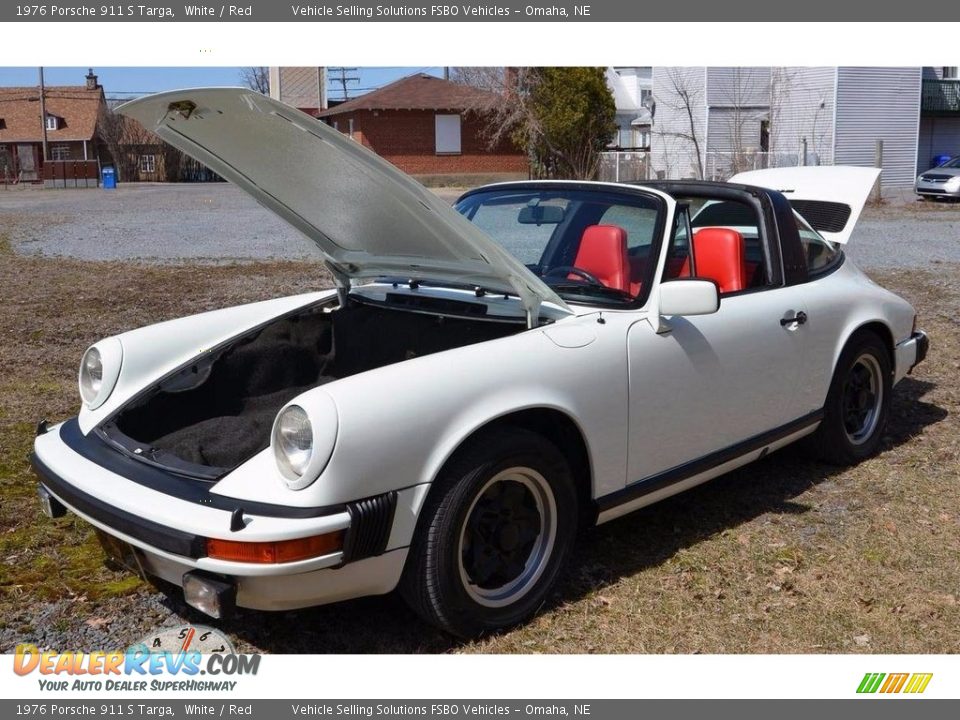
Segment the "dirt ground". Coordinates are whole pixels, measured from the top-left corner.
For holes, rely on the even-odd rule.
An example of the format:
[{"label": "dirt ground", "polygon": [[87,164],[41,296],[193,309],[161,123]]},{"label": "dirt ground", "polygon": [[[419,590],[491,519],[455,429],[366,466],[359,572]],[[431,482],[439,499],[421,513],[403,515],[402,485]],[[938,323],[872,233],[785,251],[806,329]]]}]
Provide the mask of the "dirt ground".
[{"label": "dirt ground", "polygon": [[[942,263],[925,270],[891,268],[870,274],[914,303],[932,342],[930,357],[896,389],[892,416],[880,456],[844,471],[811,461],[790,448],[682,495],[582,534],[570,566],[544,611],[528,625],[478,642],[460,643],[422,623],[393,595],[280,614],[244,612],[222,625],[241,649],[269,652],[629,652],[636,653],[825,652],[948,653],[960,649],[960,345],[960,264]],[[217,266],[181,264],[174,266],[22,256],[14,252],[16,226],[0,224],[0,281],[4,291],[0,320],[0,558],[0,653],[23,641],[60,649],[116,648],[136,640],[159,625],[208,621],[152,586],[105,567],[90,527],[71,517],[52,522],[41,515],[27,458],[37,419],[61,420],[77,411],[76,367],[83,349],[98,338],[147,323],[247,301],[310,290],[327,282],[321,267],[311,262],[260,262]]]}]

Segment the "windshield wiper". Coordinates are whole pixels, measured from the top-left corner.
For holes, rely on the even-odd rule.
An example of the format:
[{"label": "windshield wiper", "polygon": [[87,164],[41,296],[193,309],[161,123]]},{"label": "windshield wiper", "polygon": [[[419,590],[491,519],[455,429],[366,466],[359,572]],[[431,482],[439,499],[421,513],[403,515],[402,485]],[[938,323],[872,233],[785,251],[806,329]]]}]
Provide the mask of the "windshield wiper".
[{"label": "windshield wiper", "polygon": [[412,289],[422,286],[468,290],[473,291],[477,297],[501,295],[505,297],[518,297],[515,292],[489,288],[469,283],[459,283],[452,281],[442,281],[427,279],[392,276],[382,276],[377,278],[377,282],[392,284],[396,286],[406,286]]}]

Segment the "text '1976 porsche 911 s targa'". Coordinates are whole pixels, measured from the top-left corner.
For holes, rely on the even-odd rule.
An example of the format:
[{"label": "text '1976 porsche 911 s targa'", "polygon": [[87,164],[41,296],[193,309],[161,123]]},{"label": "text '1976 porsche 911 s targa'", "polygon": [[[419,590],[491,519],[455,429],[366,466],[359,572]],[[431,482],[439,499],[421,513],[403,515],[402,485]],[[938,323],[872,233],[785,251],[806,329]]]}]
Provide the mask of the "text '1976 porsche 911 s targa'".
[{"label": "text '1976 porsche 911 s targa'", "polygon": [[236,185],[317,243],[337,288],[184,317],[99,340],[81,358],[79,417],[39,427],[33,456],[42,503],[52,517],[69,509],[95,526],[108,550],[139,571],[182,586],[187,604],[218,618],[237,606],[265,610],[298,608],[399,589],[419,615],[454,634],[470,636],[520,623],[541,608],[568,556],[578,525],[606,522],[769,454],[801,437],[821,459],[852,464],[877,452],[895,386],[926,354],[928,343],[908,302],[868,280],[842,252],[878,172],[868,168],[806,167],[747,172],[729,182],[667,181],[636,185],[569,181],[501,183],[469,191],[451,207],[358,143],[312,118],[263,95],[240,89],[199,89],[149,96],[119,109]]}]

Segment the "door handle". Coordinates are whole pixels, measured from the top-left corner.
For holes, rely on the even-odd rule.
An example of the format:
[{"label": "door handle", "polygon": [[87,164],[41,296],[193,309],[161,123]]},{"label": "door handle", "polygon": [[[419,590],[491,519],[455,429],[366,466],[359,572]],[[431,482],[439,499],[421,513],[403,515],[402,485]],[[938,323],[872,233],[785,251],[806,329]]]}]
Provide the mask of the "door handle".
[{"label": "door handle", "polygon": [[808,318],[807,314],[803,311],[801,311],[796,313],[794,317],[790,318],[782,318],[780,321],[780,325],[784,327],[795,323],[799,325],[802,325],[806,323]]}]

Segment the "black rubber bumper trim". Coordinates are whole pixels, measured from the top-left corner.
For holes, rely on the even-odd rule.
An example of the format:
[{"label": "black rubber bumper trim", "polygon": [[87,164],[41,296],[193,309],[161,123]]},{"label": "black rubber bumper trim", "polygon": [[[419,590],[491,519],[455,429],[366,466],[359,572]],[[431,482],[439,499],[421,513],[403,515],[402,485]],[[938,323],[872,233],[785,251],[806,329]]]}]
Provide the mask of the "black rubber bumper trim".
[{"label": "black rubber bumper trim", "polygon": [[195,559],[206,556],[206,543],[203,537],[170,528],[118,509],[99,499],[78,490],[53,472],[36,454],[32,453],[30,459],[34,469],[42,484],[61,501],[77,511],[118,532],[141,541],[151,547],[184,557]]},{"label": "black rubber bumper trim", "polygon": [[133,459],[114,449],[92,432],[85,436],[81,432],[77,419],[73,417],[62,425],[59,432],[62,440],[70,449],[90,461],[130,481],[178,499],[229,512],[241,508],[247,514],[270,517],[293,518],[311,518],[337,514],[348,511],[345,504],[310,507],[288,506],[237,499],[210,492],[210,483],[177,475]]},{"label": "black rubber bumper trim", "polygon": [[386,548],[392,529],[398,498],[397,492],[393,491],[381,495],[348,503],[347,510],[351,518],[351,525],[347,532],[343,550],[343,562],[346,563],[383,554]]},{"label": "black rubber bumper trim", "polygon": [[924,332],[917,332],[912,335],[912,339],[916,341],[916,357],[914,362],[911,366],[911,370],[921,362],[924,361],[929,351],[929,338]]},{"label": "black rubber bumper trim", "polygon": [[621,490],[602,497],[597,500],[598,509],[601,513],[683,481],[731,461],[743,455],[758,450],[815,424],[823,419],[824,411],[821,409],[775,429],[758,435],[736,444],[629,485]]}]

